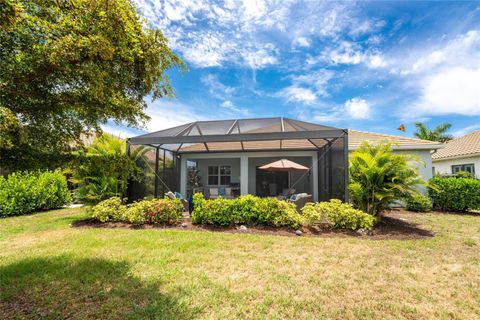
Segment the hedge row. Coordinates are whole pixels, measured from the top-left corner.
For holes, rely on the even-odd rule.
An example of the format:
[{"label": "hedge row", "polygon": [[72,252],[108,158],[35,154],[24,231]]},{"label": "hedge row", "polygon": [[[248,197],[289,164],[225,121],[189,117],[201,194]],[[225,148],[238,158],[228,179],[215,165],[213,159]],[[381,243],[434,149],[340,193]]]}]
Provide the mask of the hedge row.
[{"label": "hedge row", "polygon": [[376,221],[374,217],[362,211],[354,209],[350,204],[343,203],[339,200],[332,200],[329,202],[322,202],[314,204],[307,204],[303,209],[301,213],[297,212],[294,204],[286,201],[281,201],[275,198],[263,198],[247,195],[234,199],[226,199],[218,198],[214,200],[205,200],[202,194],[194,194],[194,210],[192,214],[192,222],[195,224],[218,225],[233,225],[237,224],[254,225],[265,225],[279,227],[284,226],[294,228],[298,228],[301,226],[311,226],[316,223],[327,224],[334,228],[345,228],[354,230],[359,229],[371,229]]},{"label": "hedge row", "polygon": [[59,208],[71,202],[71,194],[67,187],[67,182],[65,177],[60,171],[46,171],[42,172],[18,172],[10,174],[7,179],[0,177],[0,217],[26,214],[38,210],[45,210]]},{"label": "hedge row", "polygon": [[340,228],[356,230],[359,229],[372,229],[376,221],[375,217],[365,212],[353,208],[351,204],[347,203],[343,203],[337,199],[333,199],[328,202],[311,203],[307,204],[302,208],[302,212],[307,225],[318,223],[328,224],[335,228]]},{"label": "hedge row", "polygon": [[169,224],[174,224],[180,221],[184,207],[182,203],[179,199],[172,200],[167,198],[163,199],[143,200],[126,205],[125,205],[120,197],[113,197],[112,198],[102,201],[91,209],[91,213],[92,217],[102,222],[117,221],[126,222],[134,224],[156,223]]},{"label": "hedge row", "polygon": [[428,193],[435,207],[442,210],[455,211],[480,210],[480,179],[449,177],[450,178],[439,177],[435,177],[429,180]]},{"label": "hedge row", "polygon": [[232,225],[236,224],[255,225],[266,225],[278,227],[283,226],[288,226],[293,228],[297,228],[301,226],[303,221],[302,216],[297,212],[294,204],[274,198],[262,198],[251,195],[247,195],[234,199],[228,199],[218,198],[214,200],[205,200],[201,193],[196,193],[193,198],[194,204],[194,210],[192,214],[192,222],[195,224],[218,225]]}]

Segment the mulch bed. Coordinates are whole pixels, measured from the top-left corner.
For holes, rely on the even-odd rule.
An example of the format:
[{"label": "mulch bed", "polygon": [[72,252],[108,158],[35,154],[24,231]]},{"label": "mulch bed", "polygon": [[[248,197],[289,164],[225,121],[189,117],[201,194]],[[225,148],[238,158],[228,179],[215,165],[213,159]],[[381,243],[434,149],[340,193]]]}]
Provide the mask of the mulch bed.
[{"label": "mulch bed", "polygon": [[[425,229],[410,220],[415,213],[404,211],[399,209],[395,209],[384,214],[381,221],[377,223],[373,229],[366,234],[350,230],[334,229],[330,229],[323,226],[317,226],[309,228],[301,228],[302,236],[339,237],[356,237],[377,240],[406,240],[427,238],[435,236],[432,231]],[[103,223],[93,219],[80,220],[73,223],[71,227],[82,228],[117,228],[140,229],[173,229],[195,231],[202,231],[232,233],[263,234],[268,235],[291,236],[296,236],[295,231],[289,228],[279,228],[267,226],[249,226],[246,231],[240,230],[240,226],[212,226],[196,225],[192,224],[188,215],[185,215],[182,222],[175,225],[152,224],[136,225],[120,222],[107,222]]]}]

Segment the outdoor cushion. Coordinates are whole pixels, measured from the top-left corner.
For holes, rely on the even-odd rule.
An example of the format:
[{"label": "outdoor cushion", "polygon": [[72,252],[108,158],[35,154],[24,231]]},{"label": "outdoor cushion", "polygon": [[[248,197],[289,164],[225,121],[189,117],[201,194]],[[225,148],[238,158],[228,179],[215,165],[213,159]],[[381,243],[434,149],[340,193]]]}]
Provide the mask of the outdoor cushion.
[{"label": "outdoor cushion", "polygon": [[219,187],[218,192],[219,195],[223,197],[224,195],[225,197],[226,193],[225,187]]},{"label": "outdoor cushion", "polygon": [[182,194],[178,192],[174,192],[174,194],[175,198],[182,199],[182,200],[185,199],[183,195]]}]

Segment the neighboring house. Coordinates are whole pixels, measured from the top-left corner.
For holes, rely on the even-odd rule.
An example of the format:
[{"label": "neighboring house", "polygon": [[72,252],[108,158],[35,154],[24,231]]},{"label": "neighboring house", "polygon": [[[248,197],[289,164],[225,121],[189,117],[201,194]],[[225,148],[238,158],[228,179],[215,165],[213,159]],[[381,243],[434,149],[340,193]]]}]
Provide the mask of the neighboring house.
[{"label": "neighboring house", "polygon": [[[177,183],[168,187],[186,194],[189,167],[199,170],[202,187],[201,191],[207,194],[227,188],[232,195],[247,194],[255,194],[261,196],[270,196],[281,194],[289,185],[299,193],[312,194],[315,201],[333,198],[345,199],[347,195],[348,171],[348,154],[366,140],[374,142],[390,139],[396,152],[414,153],[426,163],[419,168],[422,176],[427,179],[432,176],[431,161],[431,153],[444,145],[438,143],[424,140],[337,128],[285,118],[266,118],[208,121],[199,121],[168,129],[135,137],[129,139],[129,145],[148,145],[158,150],[157,154],[168,153],[175,162],[175,167],[178,174]],[[309,172],[265,172],[258,168],[263,165],[284,158],[310,168]]]},{"label": "neighboring house", "polygon": [[366,132],[354,130],[349,130],[349,151],[353,151],[357,149],[360,144],[364,141],[376,142],[388,140],[392,143],[393,150],[398,153],[409,153],[417,156],[421,162],[418,167],[419,173],[426,181],[433,176],[432,163],[432,156],[440,149],[444,147],[442,143],[419,139],[400,136],[396,136],[370,132]]},{"label": "neighboring house", "polygon": [[461,171],[469,172],[473,174],[478,178],[480,178],[480,130],[478,130],[447,142],[444,148],[439,150],[432,155],[433,166],[432,170],[436,173],[445,174],[454,174]]}]

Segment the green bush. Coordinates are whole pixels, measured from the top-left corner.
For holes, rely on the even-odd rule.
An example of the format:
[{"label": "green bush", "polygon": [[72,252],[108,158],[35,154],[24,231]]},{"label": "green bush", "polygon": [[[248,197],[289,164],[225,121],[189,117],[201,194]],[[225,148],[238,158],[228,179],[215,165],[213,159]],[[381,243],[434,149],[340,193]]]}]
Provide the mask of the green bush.
[{"label": "green bush", "polygon": [[105,200],[94,206],[91,210],[91,216],[96,219],[102,222],[113,221],[119,221],[123,220],[125,214],[126,208],[122,203],[122,199],[118,197],[112,197],[106,200]]},{"label": "green bush", "polygon": [[126,205],[122,204],[122,199],[118,197],[112,197],[109,199],[105,200],[94,206],[91,210],[91,216],[96,219],[102,222],[115,221],[119,221],[128,222],[133,224],[154,223],[174,224],[180,221],[184,207],[179,199],[161,199],[143,200]]},{"label": "green bush", "polygon": [[480,180],[476,179],[451,177],[447,178],[437,176],[429,180],[428,193],[433,203],[433,207],[443,210],[457,211],[478,210],[480,209]]},{"label": "green bush", "polygon": [[67,182],[65,176],[59,171],[47,171],[39,172],[15,172],[9,175],[7,179],[0,177],[0,217],[24,214],[39,210],[45,210],[59,208],[71,202],[71,194],[67,187]]},{"label": "green bush", "polygon": [[376,220],[373,216],[365,212],[353,208],[350,204],[341,202],[340,200],[333,199],[328,202],[310,203],[305,205],[302,209],[302,213],[308,226],[318,222],[323,223],[327,223],[336,228],[342,228],[355,230],[360,229],[372,229]]},{"label": "green bush", "polygon": [[232,225],[236,224],[255,225],[285,226],[297,228],[304,224],[304,218],[297,212],[294,204],[274,198],[262,198],[250,195],[246,195],[235,199],[228,199],[218,198],[214,200],[205,200],[202,194],[198,193],[193,196],[194,206],[194,210],[192,214],[192,222],[196,224],[217,225]]},{"label": "green bush", "polygon": [[138,169],[135,163],[126,153],[126,140],[115,137],[108,134],[102,134],[100,137],[96,138],[92,144],[84,150],[79,152],[77,163],[74,170],[74,180],[78,183],[77,196],[82,203],[95,204],[115,196],[120,197],[125,194],[128,180],[135,178]]},{"label": "green bush", "polygon": [[134,224],[140,224],[145,223],[150,221],[148,214],[151,210],[152,206],[152,202],[149,200],[140,200],[142,201],[135,202],[127,206],[123,216],[119,216],[120,220]]},{"label": "green bush", "polygon": [[181,220],[182,216],[182,212],[184,211],[184,206],[180,199],[166,199],[155,199],[151,201],[152,205],[151,209],[147,213],[148,217],[151,222],[170,224],[173,224]]},{"label": "green bush", "polygon": [[350,166],[349,170],[350,176],[349,194],[351,200],[355,207],[372,215],[379,215],[384,210],[397,201],[418,193],[418,185],[426,183],[418,177],[418,170],[412,165],[419,161],[419,158],[408,154],[394,154],[390,143],[386,142],[380,142],[374,145],[365,140],[357,150],[350,155]]},{"label": "green bush", "polygon": [[430,210],[432,206],[431,202],[429,198],[421,194],[417,194],[407,198],[406,205],[406,209],[410,211],[421,212],[426,212]]}]

